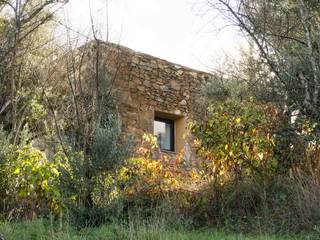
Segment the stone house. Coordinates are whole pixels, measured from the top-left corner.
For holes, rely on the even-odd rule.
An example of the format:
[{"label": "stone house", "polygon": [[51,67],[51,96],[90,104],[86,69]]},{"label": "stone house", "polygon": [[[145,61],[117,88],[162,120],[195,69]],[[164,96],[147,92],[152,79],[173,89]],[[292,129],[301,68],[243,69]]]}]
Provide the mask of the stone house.
[{"label": "stone house", "polygon": [[212,74],[192,69],[176,64],[142,53],[134,51],[126,47],[111,43],[99,42],[98,46],[94,45],[93,48],[99,48],[100,60],[102,65],[105,65],[112,82],[112,92],[116,99],[117,108],[122,121],[125,132],[132,134],[139,139],[146,133],[151,133],[157,136],[158,143],[162,151],[171,155],[179,152],[184,151],[186,161],[193,155],[190,147],[187,126],[188,121],[192,119],[196,112],[194,109],[195,103],[199,97],[200,90],[206,82],[213,78]]}]

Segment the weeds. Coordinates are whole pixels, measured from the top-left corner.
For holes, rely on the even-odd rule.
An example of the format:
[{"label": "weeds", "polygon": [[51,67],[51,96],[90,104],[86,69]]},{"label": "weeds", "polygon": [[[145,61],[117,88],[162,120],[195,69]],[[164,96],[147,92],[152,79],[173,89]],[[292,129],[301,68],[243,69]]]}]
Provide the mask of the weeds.
[{"label": "weeds", "polygon": [[45,220],[38,219],[38,220],[16,223],[4,223],[0,224],[0,231],[4,236],[6,240],[26,239],[37,240],[98,240],[96,239],[111,240],[188,240],[195,239],[204,240],[208,239],[213,240],[287,240],[298,240],[307,239],[311,240],[316,239],[317,236],[307,235],[294,236],[286,235],[282,236],[268,235],[260,235],[226,234],[221,231],[209,229],[197,230],[188,230],[184,228],[177,229],[171,228],[163,224],[163,220],[159,219],[149,222],[137,220],[129,222],[128,224],[115,223],[108,225],[104,225],[97,228],[85,228],[77,231],[67,224],[63,224],[63,227],[56,225]]}]

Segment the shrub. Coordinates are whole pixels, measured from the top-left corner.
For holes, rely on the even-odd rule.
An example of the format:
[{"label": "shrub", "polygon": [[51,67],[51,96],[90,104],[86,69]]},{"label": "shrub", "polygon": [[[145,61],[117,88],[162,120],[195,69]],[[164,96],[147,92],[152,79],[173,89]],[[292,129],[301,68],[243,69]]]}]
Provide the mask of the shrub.
[{"label": "shrub", "polygon": [[49,211],[54,214],[58,214],[60,212],[62,205],[60,192],[58,186],[58,182],[60,163],[52,160],[49,161],[43,153],[37,149],[33,148],[30,146],[26,146],[16,151],[16,157],[9,160],[8,159],[5,165],[5,170],[8,176],[8,185],[7,194],[12,210],[16,216],[21,216],[29,218],[32,218],[41,213],[47,212]]},{"label": "shrub", "polygon": [[14,154],[14,148],[9,142],[7,133],[3,130],[2,125],[0,128],[0,212],[1,212],[0,219],[4,216],[1,216],[1,215],[5,213],[7,202],[6,204],[7,196],[8,184],[9,178],[7,172],[6,166],[7,162],[7,159],[11,159]]},{"label": "shrub", "polygon": [[66,147],[65,151],[59,152],[59,158],[67,163],[67,168],[62,173],[60,177],[61,187],[64,198],[72,216],[78,226],[95,225],[104,223],[108,218],[107,216],[110,209],[110,205],[113,199],[114,180],[110,177],[115,170],[121,165],[125,159],[130,157],[132,144],[131,138],[123,135],[121,128],[121,123],[116,115],[111,114],[104,120],[102,125],[96,127],[92,139],[87,140],[88,147],[78,151],[71,147]]},{"label": "shrub", "polygon": [[[181,161],[178,159],[172,162],[167,156],[161,154],[160,150],[157,145],[155,136],[149,135],[144,135],[143,140],[137,151],[137,156],[132,158],[127,159],[123,167],[120,168],[117,173],[116,178],[118,182],[122,187],[123,192],[128,196],[131,195],[145,195],[150,197],[161,194],[176,188],[179,186],[179,177],[181,177],[181,172],[175,171],[180,167]],[[159,153],[157,158],[153,158],[154,151]]]},{"label": "shrub", "polygon": [[27,132],[23,131],[23,137],[20,145],[13,145],[9,143],[10,136],[0,128],[0,192],[1,202],[0,202],[2,218],[32,218],[40,214],[59,214],[61,210],[62,206],[61,196],[59,186],[59,171],[62,166],[58,159],[48,159],[45,154],[38,149],[26,144]]},{"label": "shrub", "polygon": [[260,176],[274,172],[277,167],[277,162],[274,156],[274,138],[273,133],[275,128],[276,110],[269,106],[257,103],[251,100],[240,102],[231,99],[221,102],[211,103],[207,109],[206,113],[206,117],[204,121],[196,121],[190,124],[191,131],[196,138],[194,144],[199,155],[205,159],[203,166],[206,174],[216,178],[233,179],[239,181],[246,176]]},{"label": "shrub", "polygon": [[163,219],[170,224],[187,223],[192,223],[192,214],[196,214],[196,210],[200,208],[204,199],[199,197],[195,186],[200,187],[196,184],[201,180],[195,169],[187,169],[182,160],[182,154],[178,154],[175,158],[170,158],[161,152],[157,145],[156,137],[149,135],[144,135],[141,144],[138,145],[135,157],[127,159],[122,167],[121,165],[115,173],[110,175],[108,181],[114,188],[110,192],[114,198],[114,204],[121,202],[121,217],[128,220],[133,216],[138,216],[144,219],[158,217]]}]

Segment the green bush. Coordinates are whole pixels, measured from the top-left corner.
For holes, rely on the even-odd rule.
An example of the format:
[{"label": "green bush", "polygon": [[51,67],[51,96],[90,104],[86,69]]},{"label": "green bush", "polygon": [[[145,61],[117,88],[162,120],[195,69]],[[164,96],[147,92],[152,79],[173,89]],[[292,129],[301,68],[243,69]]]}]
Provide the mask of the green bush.
[{"label": "green bush", "polygon": [[211,103],[208,107],[205,113],[205,121],[196,121],[190,124],[191,131],[195,137],[194,145],[197,149],[198,154],[205,159],[204,164],[204,173],[216,178],[224,177],[238,181],[247,176],[260,176],[273,173],[277,167],[277,162],[274,156],[274,150],[275,146],[274,137],[274,131],[276,124],[276,111],[272,107],[257,103],[251,100],[240,102],[230,99]]},{"label": "green bush", "polygon": [[60,162],[56,162],[52,159],[48,160],[44,154],[37,149],[30,146],[26,146],[16,151],[15,158],[8,159],[4,168],[8,177],[7,201],[9,201],[12,209],[11,215],[13,212],[16,216],[32,218],[42,213],[49,212],[53,214],[59,214],[62,206],[60,189],[58,187]]},{"label": "green bush", "polygon": [[64,198],[72,218],[75,220],[74,223],[80,226],[93,225],[99,225],[110,219],[109,214],[113,210],[109,208],[112,202],[113,196],[112,196],[115,183],[110,177],[110,173],[123,163],[123,161],[131,155],[131,151],[132,143],[131,138],[125,138],[122,133],[121,127],[121,123],[116,115],[109,115],[103,125],[96,127],[94,134],[92,139],[88,139],[89,147],[81,151],[77,151],[69,146],[65,151],[67,152],[60,151],[59,156],[66,164],[66,168],[62,170],[60,177],[61,188],[63,193]]},{"label": "green bush", "polygon": [[7,133],[3,130],[2,125],[0,128],[0,219],[4,218],[6,214],[5,213],[5,212],[7,208],[7,193],[9,181],[10,180],[8,176],[6,167],[7,161],[7,159],[11,159],[15,153],[14,148],[9,142]]}]

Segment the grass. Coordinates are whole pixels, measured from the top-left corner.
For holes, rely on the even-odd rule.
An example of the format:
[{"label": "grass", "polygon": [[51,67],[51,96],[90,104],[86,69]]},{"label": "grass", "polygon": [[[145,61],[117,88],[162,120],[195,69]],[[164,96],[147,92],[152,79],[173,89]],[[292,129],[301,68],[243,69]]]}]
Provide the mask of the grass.
[{"label": "grass", "polygon": [[319,239],[319,237],[313,236],[277,236],[263,235],[247,236],[240,234],[227,234],[220,231],[208,230],[189,231],[184,229],[169,229],[158,223],[146,224],[130,224],[126,225],[114,224],[107,225],[96,228],[86,228],[78,231],[64,223],[61,227],[44,220],[37,220],[18,223],[0,223],[0,232],[5,238],[5,240],[59,240],[107,240],[157,240],[191,240],[195,239],[200,240],[277,240],[296,240]]}]

